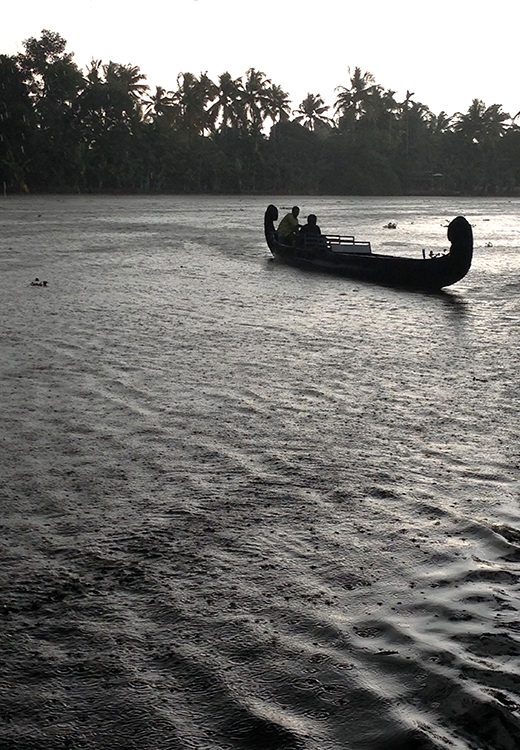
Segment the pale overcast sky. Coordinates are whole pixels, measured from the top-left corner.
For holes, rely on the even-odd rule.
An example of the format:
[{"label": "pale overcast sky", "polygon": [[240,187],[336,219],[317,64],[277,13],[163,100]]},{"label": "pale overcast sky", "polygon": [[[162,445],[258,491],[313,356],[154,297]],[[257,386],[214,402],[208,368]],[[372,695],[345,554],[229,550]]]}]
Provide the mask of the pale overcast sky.
[{"label": "pale overcast sky", "polygon": [[403,100],[408,89],[437,115],[442,109],[449,114],[467,110],[474,98],[482,99],[487,106],[497,103],[513,116],[520,110],[518,19],[518,0],[500,0],[487,4],[466,0],[434,0],[428,4],[415,0],[369,0],[350,2],[343,0],[266,0],[256,3],[233,0],[91,0],[25,0],[4,10],[0,32],[0,53],[13,54],[23,50],[22,41],[31,36],[39,37],[43,28],[60,33],[68,42],[67,47],[82,70],[92,58],[139,66],[151,87],[175,88],[178,72],[207,73],[215,79],[226,70],[237,78],[254,66],[289,93],[294,109],[308,93],[321,94],[328,106],[335,104],[335,87],[349,84],[348,67],[370,71],[384,88],[395,90],[397,100]]}]

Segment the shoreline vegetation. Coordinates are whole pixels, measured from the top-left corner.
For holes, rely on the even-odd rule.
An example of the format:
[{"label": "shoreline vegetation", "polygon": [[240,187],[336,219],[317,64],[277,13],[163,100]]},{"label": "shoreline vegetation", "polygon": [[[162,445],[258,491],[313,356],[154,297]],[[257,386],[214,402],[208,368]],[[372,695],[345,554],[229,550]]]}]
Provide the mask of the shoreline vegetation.
[{"label": "shoreline vegetation", "polygon": [[435,114],[409,91],[402,103],[359,67],[348,71],[346,84],[337,86],[334,105],[327,105],[319,94],[310,93],[294,110],[288,93],[253,67],[238,79],[225,72],[214,82],[207,74],[179,73],[175,92],[158,87],[152,91],[139,67],[95,60],[82,72],[66,49],[67,43],[57,32],[42,30],[40,39],[32,37],[23,42],[24,52],[14,56],[0,55],[0,189],[4,195],[13,193],[180,194],[421,195],[520,196],[520,126],[515,115],[504,112],[500,103],[489,106],[475,98],[466,112]]}]

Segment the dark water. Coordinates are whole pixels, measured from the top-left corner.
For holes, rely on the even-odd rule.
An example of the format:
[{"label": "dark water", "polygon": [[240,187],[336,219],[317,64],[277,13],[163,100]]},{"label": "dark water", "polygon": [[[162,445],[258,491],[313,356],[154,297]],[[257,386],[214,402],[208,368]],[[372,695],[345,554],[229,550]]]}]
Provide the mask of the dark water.
[{"label": "dark water", "polygon": [[[69,748],[220,750],[514,750],[520,746],[520,523],[519,440],[520,200],[301,198],[302,216],[315,211],[322,228],[371,240],[375,251],[416,255],[447,247],[446,224],[461,213],[475,226],[475,263],[465,280],[439,295],[404,292],[286,268],[270,261],[262,234],[263,210],[271,198],[28,198],[0,202],[0,356],[1,580],[0,747],[10,750]],[[49,280],[46,288],[29,286],[34,277]],[[279,207],[291,207],[294,197],[277,200]]]}]

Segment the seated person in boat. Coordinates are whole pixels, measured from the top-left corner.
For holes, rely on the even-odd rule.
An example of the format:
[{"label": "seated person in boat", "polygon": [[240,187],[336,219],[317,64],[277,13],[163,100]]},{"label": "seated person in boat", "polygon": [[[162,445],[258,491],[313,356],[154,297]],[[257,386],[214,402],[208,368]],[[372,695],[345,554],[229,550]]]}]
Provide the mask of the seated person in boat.
[{"label": "seated person in boat", "polygon": [[299,229],[298,217],[300,210],[298,206],[294,206],[291,212],[285,215],[279,224],[277,232],[279,241],[284,244],[291,245],[295,244]]},{"label": "seated person in boat", "polygon": [[322,237],[320,228],[317,224],[317,216],[311,213],[307,218],[307,224],[303,225],[300,230],[298,239],[298,243],[301,248],[315,250],[324,249],[326,246],[326,241],[324,237]]}]

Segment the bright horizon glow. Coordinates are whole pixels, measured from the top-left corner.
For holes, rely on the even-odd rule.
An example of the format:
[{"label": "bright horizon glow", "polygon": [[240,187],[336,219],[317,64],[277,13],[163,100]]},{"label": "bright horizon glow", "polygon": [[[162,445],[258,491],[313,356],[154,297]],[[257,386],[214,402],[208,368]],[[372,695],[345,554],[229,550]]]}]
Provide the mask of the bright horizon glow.
[{"label": "bright horizon glow", "polygon": [[474,98],[482,99],[486,105],[499,104],[513,117],[520,109],[520,92],[517,88],[516,1],[502,0],[489,7],[464,0],[438,0],[429,6],[410,0],[340,4],[335,0],[322,0],[318,3],[289,0],[265,0],[255,6],[234,0],[150,0],[144,5],[133,0],[83,0],[75,4],[65,0],[29,0],[8,9],[0,29],[0,53],[12,55],[22,51],[24,39],[41,36],[42,28],[57,32],[67,41],[67,49],[83,72],[92,59],[138,66],[153,92],[157,86],[174,91],[179,72],[206,73],[214,80],[226,70],[234,77],[242,77],[249,68],[256,68],[287,92],[295,110],[308,93],[321,95],[332,114],[338,86],[349,86],[349,71],[358,67],[373,74],[377,83],[396,92],[396,101],[403,101],[408,90],[414,93],[413,99],[426,105],[436,114],[466,112]]}]

